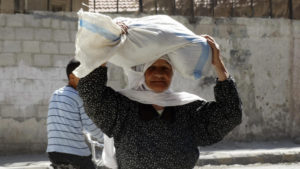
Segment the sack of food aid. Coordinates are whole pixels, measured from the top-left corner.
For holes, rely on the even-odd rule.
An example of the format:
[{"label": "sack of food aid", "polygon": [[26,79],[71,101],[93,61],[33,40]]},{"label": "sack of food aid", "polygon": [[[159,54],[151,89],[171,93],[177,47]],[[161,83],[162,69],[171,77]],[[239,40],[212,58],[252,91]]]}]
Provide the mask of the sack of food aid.
[{"label": "sack of food aid", "polygon": [[[168,55],[175,70],[185,77],[195,79],[199,79],[209,67],[211,63],[211,49],[205,38],[195,34],[180,23],[168,16],[164,15],[156,15],[139,18],[127,18],[121,17],[113,19],[103,14],[80,11],[78,13],[78,31],[76,37],[76,54],[75,58],[81,62],[80,66],[73,72],[77,76],[82,78],[104,63],[109,62],[128,70],[135,66],[154,61],[164,55]],[[116,22],[121,22],[128,26],[128,34],[122,34],[122,29]]]}]

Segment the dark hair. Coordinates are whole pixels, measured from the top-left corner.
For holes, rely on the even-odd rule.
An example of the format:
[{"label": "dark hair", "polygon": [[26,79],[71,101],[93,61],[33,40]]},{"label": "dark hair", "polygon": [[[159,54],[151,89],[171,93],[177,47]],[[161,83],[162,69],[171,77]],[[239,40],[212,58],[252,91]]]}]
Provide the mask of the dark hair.
[{"label": "dark hair", "polygon": [[69,76],[80,64],[80,62],[75,59],[71,59],[68,64],[66,68],[66,73],[69,80]]}]

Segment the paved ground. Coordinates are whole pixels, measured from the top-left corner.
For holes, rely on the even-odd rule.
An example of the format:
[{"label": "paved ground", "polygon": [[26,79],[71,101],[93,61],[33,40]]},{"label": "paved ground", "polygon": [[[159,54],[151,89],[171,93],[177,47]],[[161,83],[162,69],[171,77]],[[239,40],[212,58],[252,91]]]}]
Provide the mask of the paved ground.
[{"label": "paved ground", "polygon": [[233,165],[221,165],[217,166],[213,165],[207,165],[199,167],[195,167],[194,169],[299,169],[300,167],[300,163],[287,163],[271,164],[259,163],[255,163],[257,164],[243,165],[237,165],[239,164]]},{"label": "paved ground", "polygon": [[261,142],[239,143],[226,143],[228,144],[219,143],[209,147],[205,147],[200,150],[200,159],[197,164],[201,166],[209,164],[214,165],[220,165],[224,164],[228,165],[237,164],[241,164],[246,165],[244,164],[265,163],[275,163],[296,162],[300,162],[300,144],[296,144],[290,141],[282,141],[278,142]]},{"label": "paved ground", "polygon": [[23,169],[21,168],[28,169],[47,169],[50,164],[46,154],[23,154],[19,155],[14,155],[4,156],[0,156],[0,169],[7,168],[9,168],[14,169],[12,168],[19,169]]},{"label": "paved ground", "polygon": [[[300,168],[300,145],[294,143],[290,141],[281,141],[279,142],[262,142],[240,143],[219,143],[209,147],[204,147],[200,149],[200,158],[198,161],[197,165],[202,167],[195,167],[195,169],[224,169],[237,169],[239,168],[244,169],[248,169],[252,168],[256,169],[268,169],[290,167],[289,169]],[[3,168],[12,169],[46,169],[50,164],[46,155],[47,154],[24,154],[20,155],[0,156],[0,169],[5,169]],[[271,164],[265,164],[267,163],[273,163]],[[247,164],[251,164],[250,166]]]}]

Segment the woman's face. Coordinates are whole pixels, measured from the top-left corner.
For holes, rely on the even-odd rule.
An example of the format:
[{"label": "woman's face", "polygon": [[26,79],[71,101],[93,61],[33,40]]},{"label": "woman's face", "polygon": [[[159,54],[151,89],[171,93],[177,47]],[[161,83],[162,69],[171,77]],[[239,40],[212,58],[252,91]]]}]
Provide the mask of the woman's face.
[{"label": "woman's face", "polygon": [[147,86],[155,92],[162,92],[169,88],[172,79],[173,73],[172,67],[166,60],[160,59],[159,59],[151,65],[146,71],[144,75],[145,77],[145,81]]}]

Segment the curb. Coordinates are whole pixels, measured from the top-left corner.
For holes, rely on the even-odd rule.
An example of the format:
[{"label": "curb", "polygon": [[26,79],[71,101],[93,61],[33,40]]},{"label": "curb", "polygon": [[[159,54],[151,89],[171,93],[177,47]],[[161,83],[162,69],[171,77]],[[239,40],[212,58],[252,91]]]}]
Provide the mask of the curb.
[{"label": "curb", "polygon": [[209,154],[200,155],[200,157],[196,164],[197,166],[212,165],[232,165],[236,164],[245,165],[257,163],[283,163],[300,162],[300,148],[295,149],[291,150],[259,150],[261,151],[253,150],[245,151],[241,153],[233,153],[229,151]]},{"label": "curb", "polygon": [[52,169],[48,166],[24,166],[22,167],[0,167],[0,169]]}]

